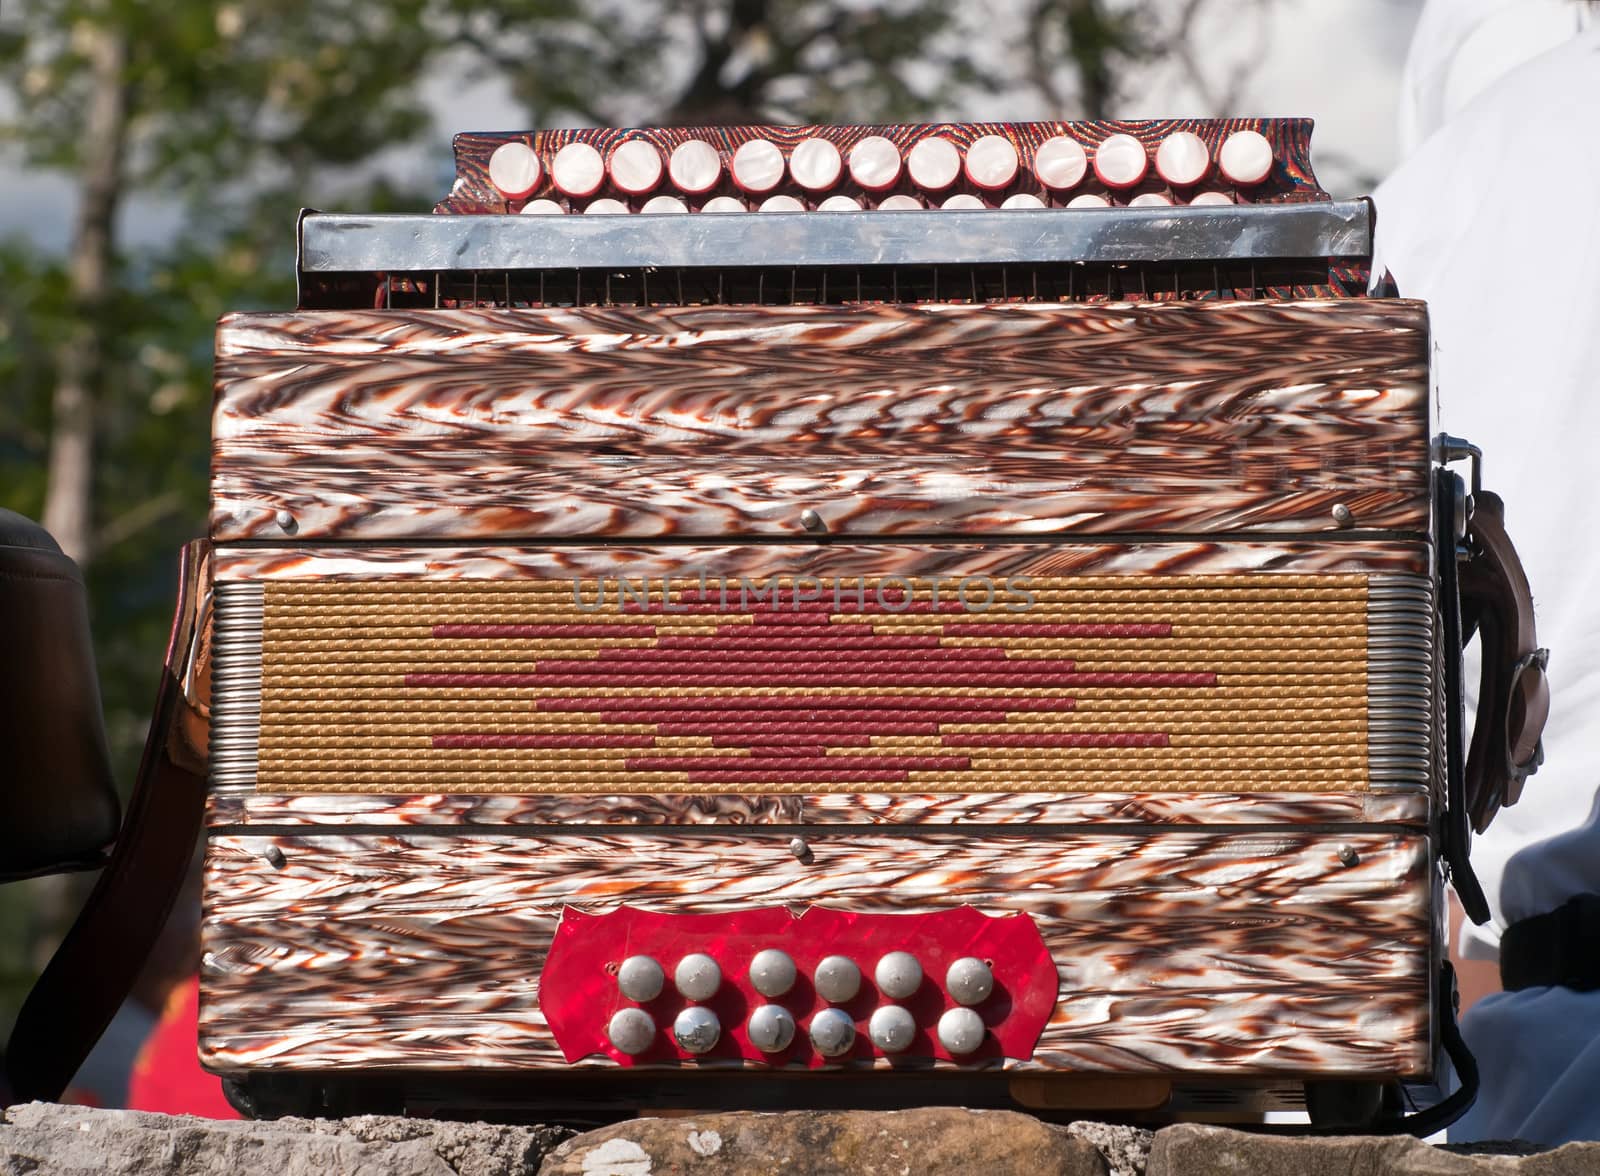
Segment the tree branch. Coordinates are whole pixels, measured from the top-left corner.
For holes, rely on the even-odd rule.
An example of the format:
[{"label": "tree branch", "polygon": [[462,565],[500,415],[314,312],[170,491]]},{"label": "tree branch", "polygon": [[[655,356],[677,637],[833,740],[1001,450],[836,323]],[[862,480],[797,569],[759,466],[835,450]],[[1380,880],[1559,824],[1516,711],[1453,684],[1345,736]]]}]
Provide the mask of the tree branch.
[{"label": "tree branch", "polygon": [[138,504],[107,521],[96,534],[96,547],[101,550],[115,547],[182,510],[185,496],[174,490],[167,490]]},{"label": "tree branch", "polygon": [[80,201],[68,267],[70,292],[75,309],[75,325],[57,355],[57,377],[52,399],[52,427],[43,522],[66,553],[82,565],[92,556],[91,508],[94,477],[95,401],[104,361],[100,320],[110,289],[116,213],[122,187],[128,122],[127,47],[125,31],[107,19],[88,25],[86,51],[90,66],[90,98],[82,138]]}]

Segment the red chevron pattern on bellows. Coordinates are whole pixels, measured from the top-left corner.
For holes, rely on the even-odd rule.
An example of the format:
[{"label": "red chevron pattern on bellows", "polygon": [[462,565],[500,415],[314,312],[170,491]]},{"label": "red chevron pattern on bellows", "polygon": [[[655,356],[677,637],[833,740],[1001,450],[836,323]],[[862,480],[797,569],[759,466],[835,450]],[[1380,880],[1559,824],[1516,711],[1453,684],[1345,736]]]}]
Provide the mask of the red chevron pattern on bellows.
[{"label": "red chevron pattern on bellows", "polygon": [[606,576],[508,581],[287,581],[268,584],[264,604],[262,712],[257,786],[268,791],[643,793],[983,792],[1096,790],[1257,790],[1362,788],[1365,777],[1366,624],[1364,576],[1010,576],[709,577]]},{"label": "red chevron pattern on bellows", "polygon": [[[1009,659],[1003,638],[1030,635],[1133,637],[1169,636],[1171,624],[1110,624],[944,623],[931,633],[899,637],[858,623],[861,616],[968,614],[961,602],[916,601],[892,592],[882,601],[867,593],[850,615],[794,591],[772,590],[771,599],[743,608],[720,593],[679,592],[674,600],[621,606],[632,615],[737,614],[740,623],[719,624],[709,636],[660,636],[655,626],[628,625],[627,635],[654,639],[648,648],[600,649],[593,659],[537,659],[527,671],[407,674],[406,685],[421,687],[717,687],[773,685],[858,688],[861,693],[691,698],[653,696],[544,698],[535,703],[536,712],[590,714],[599,720],[594,734],[444,732],[431,736],[434,748],[656,749],[622,762],[627,772],[684,772],[689,784],[748,784],[816,781],[909,784],[911,771],[966,771],[974,748],[1167,747],[1165,731],[1075,732],[945,732],[944,725],[1017,719],[1072,710],[1074,698],[1023,693],[982,699],[874,694],[876,687],[1014,687],[1026,690],[1104,685],[1215,686],[1216,673],[1082,673],[1065,658]],[[619,625],[479,625],[441,624],[432,628],[435,638],[615,636]],[[929,754],[895,754],[871,749],[875,738],[919,735],[939,749]],[[712,749],[737,749],[740,755],[698,755],[661,746],[660,740],[676,736],[709,738]],[[991,643],[954,648],[941,645],[945,636],[983,636]],[[654,734],[619,734],[607,726],[652,725]]]}]

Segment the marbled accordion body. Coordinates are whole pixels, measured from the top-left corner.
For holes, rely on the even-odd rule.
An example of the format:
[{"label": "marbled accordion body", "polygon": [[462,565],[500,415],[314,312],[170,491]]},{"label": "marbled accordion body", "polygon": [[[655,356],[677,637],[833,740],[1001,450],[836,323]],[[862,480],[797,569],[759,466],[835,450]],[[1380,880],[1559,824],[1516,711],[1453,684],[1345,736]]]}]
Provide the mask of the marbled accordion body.
[{"label": "marbled accordion body", "polygon": [[[971,1069],[1156,1075],[1265,1084],[1291,1077],[1414,1077],[1431,1072],[1436,863],[1429,830],[1437,763],[1425,308],[1399,299],[1352,297],[1215,296],[919,299],[541,305],[511,272],[479,300],[232,316],[219,328],[212,534],[216,549],[211,808],[207,866],[201,1054],[213,1069],[238,1073]],[[628,909],[680,918],[650,925],[665,978],[659,995],[631,996],[617,975],[638,944],[604,938]],[[818,935],[846,945],[862,976],[854,995],[829,998]],[[750,959],[766,947],[787,952],[801,974],[777,994],[751,988]],[[698,952],[721,968],[719,995],[695,998],[673,967]],[[970,1003],[945,968],[969,956],[993,970],[994,992]],[[925,974],[908,996],[874,966],[892,950],[919,957]],[[466,157],[453,213],[497,212],[460,194],[489,182],[486,158]],[[773,1049],[756,1006],[779,1006],[794,1033]],[[694,1008],[715,1012],[715,1042],[673,1029]],[[831,1008],[855,1029],[836,1053],[819,1026]],[[627,1048],[625,1009],[649,1014],[648,1043]],[[909,1046],[876,1014],[890,1005],[912,1014]],[[1280,171],[1272,199],[1317,199]],[[941,912],[972,908],[986,918],[962,931]]]}]

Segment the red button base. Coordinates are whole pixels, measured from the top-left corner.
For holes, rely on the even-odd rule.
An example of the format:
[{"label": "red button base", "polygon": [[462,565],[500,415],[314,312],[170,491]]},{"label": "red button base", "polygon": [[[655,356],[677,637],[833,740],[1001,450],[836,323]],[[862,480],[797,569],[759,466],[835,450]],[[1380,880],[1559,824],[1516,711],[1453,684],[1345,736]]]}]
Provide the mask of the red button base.
[{"label": "red button base", "polygon": [[[774,1065],[813,1067],[868,1062],[885,1056],[900,1062],[943,1058],[965,1064],[1030,1057],[1057,1001],[1057,972],[1033,919],[1020,913],[991,916],[969,906],[925,914],[870,914],[811,907],[797,915],[782,906],[716,914],[666,914],[625,907],[598,916],[566,907],[540,980],[540,1009],[568,1062],[599,1053],[625,1066],[681,1062],[742,1060]],[[941,1013],[958,1006],[945,989],[945,973],[953,961],[970,956],[988,962],[994,977],[993,992],[974,1008],[988,1029],[976,1051],[955,1058],[937,1041],[936,1026]],[[852,1018],[858,1035],[849,1053],[829,1059],[816,1052],[808,1037],[811,1016],[831,1006],[815,992],[811,979],[819,962],[832,954],[851,958],[863,974],[859,993],[839,1006]],[[750,1043],[745,1025],[758,1006],[771,1003],[787,1008],[798,1025],[793,1043],[781,1052],[766,1054]],[[911,1012],[918,1028],[908,1049],[886,1056],[867,1038],[867,1022],[875,1008],[897,1003]],[[701,1004],[715,1012],[721,1024],[721,1037],[710,1051],[695,1056],[680,1048],[670,1033],[675,1016],[689,1004]],[[881,994],[872,980],[877,960],[892,951],[910,951],[922,965],[923,982],[911,997],[895,1001]],[[671,978],[680,958],[698,952],[712,956],[723,970],[721,988],[706,1001],[689,1002],[676,991]],[[759,950],[782,949],[795,961],[798,977],[790,992],[772,999],[758,994],[749,982],[748,967]],[[623,960],[636,954],[654,957],[668,977],[662,993],[653,1000],[635,1003],[622,996],[615,977]],[[645,1009],[658,1027],[652,1045],[632,1057],[612,1047],[605,1031],[612,1014],[625,1006]]]}]

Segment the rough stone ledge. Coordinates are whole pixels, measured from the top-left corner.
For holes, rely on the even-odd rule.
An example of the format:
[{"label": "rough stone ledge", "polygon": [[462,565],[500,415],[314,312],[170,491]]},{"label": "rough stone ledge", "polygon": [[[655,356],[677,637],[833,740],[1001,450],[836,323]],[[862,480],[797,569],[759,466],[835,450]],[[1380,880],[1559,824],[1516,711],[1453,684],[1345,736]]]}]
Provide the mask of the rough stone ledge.
[{"label": "rough stone ledge", "polygon": [[1409,1136],[1288,1137],[1253,1134],[1236,1130],[1182,1123],[1160,1130],[1154,1137],[1148,1163],[1148,1176],[1367,1176],[1595,1176],[1600,1173],[1600,1143],[1574,1143],[1543,1152],[1526,1144],[1473,1144],[1466,1149],[1436,1147]]},{"label": "rough stone ledge", "polygon": [[576,1136],[556,1148],[545,1161],[540,1176],[652,1176],[659,1173],[762,1175],[779,1172],[802,1176],[848,1173],[863,1176],[903,1176],[983,1172],[1037,1174],[1041,1176],[1104,1176],[1108,1168],[1094,1145],[1022,1114],[1005,1111],[969,1111],[948,1107],[904,1111],[864,1112],[715,1113],[688,1117],[634,1120]]},{"label": "rough stone ledge", "polygon": [[868,1176],[938,1176],[945,1173],[1046,1176],[1373,1176],[1595,1176],[1600,1173],[1600,1143],[1571,1144],[1542,1152],[1528,1145],[1472,1145],[1472,1149],[1437,1148],[1406,1137],[1289,1138],[1187,1124],[1156,1131],[1086,1122],[1055,1128],[1021,1113],[936,1108],[895,1112],[718,1113],[636,1120],[577,1135],[556,1127],[497,1125],[370,1116],[331,1121],[228,1122],[35,1103],[8,1109],[0,1126],[0,1176],[320,1176],[324,1173],[376,1176],[737,1176],[859,1173]]},{"label": "rough stone ledge", "polygon": [[7,1108],[0,1130],[0,1173],[4,1176],[351,1176],[535,1176],[546,1153],[571,1132],[551,1127],[524,1127],[372,1116],[335,1120],[220,1121],[184,1116],[34,1103]]}]

